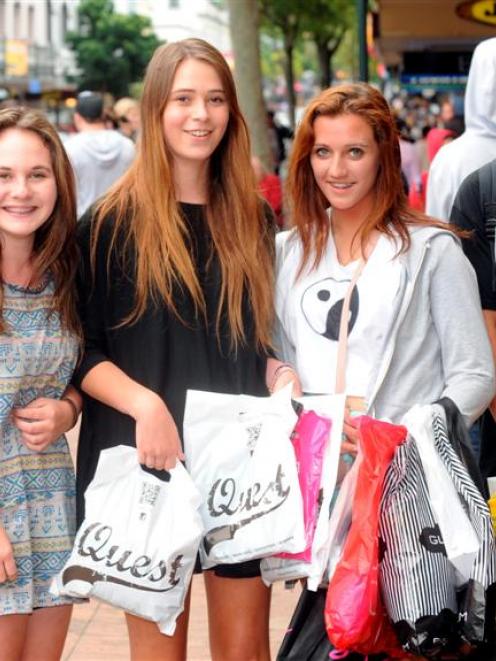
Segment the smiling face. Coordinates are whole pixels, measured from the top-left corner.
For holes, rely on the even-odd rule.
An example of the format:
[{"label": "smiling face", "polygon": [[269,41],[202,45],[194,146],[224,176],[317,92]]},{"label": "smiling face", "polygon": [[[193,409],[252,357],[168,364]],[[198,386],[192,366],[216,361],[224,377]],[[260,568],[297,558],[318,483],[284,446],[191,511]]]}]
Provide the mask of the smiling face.
[{"label": "smiling face", "polygon": [[315,180],[319,188],[333,209],[333,220],[339,221],[348,219],[363,222],[372,208],[374,201],[374,189],[379,168],[379,149],[370,126],[357,114],[342,114],[335,116],[318,115],[313,125],[315,138],[310,161]]},{"label": "smiling face", "polygon": [[183,61],[179,66],[175,74],[170,94],[163,113],[162,124],[164,138],[175,162],[205,164],[218,146],[226,130],[229,119],[229,109],[225,91],[220,78],[213,66],[200,60],[190,58]]},{"label": "smiling face", "polygon": [[37,229],[43,225],[53,212],[57,197],[57,187],[52,165],[50,152],[41,139],[35,132],[25,129],[9,128],[0,133],[0,236],[3,243],[12,239],[32,242]]}]

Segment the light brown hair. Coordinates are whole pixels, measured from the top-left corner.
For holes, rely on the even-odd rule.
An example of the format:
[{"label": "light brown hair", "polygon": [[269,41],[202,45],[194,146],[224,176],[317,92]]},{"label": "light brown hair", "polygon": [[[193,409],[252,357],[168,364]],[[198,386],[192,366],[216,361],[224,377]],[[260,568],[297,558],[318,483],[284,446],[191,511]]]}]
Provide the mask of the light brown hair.
[{"label": "light brown hair", "polygon": [[222,283],[217,314],[217,328],[224,312],[228,319],[233,347],[246,339],[242,313],[243,297],[248,294],[254,314],[256,342],[263,347],[269,344],[272,318],[272,257],[267,238],[267,224],[250,163],[250,147],[247,127],[239,107],[233,78],[225,59],[214,47],[201,39],[187,39],[159,47],[155,52],[147,68],[141,104],[141,130],[135,161],[125,175],[109,192],[97,208],[92,239],[92,263],[94,269],[98,237],[104,222],[112,218],[111,250],[116,248],[116,240],[119,235],[124,237],[124,249],[133,249],[136,260],[135,286],[136,296],[133,311],[122,323],[133,323],[143,314],[149,302],[163,302],[180,317],[173,297],[174,285],[186,288],[199,312],[205,313],[205,301],[185,239],[188,231],[176,200],[173,182],[173,157],[163,136],[162,116],[170,94],[175,74],[180,64],[187,59],[195,59],[211,65],[220,77],[229,107],[229,119],[225,134],[210,159],[208,182],[207,222],[220,265]]},{"label": "light brown hair", "polygon": [[[75,240],[76,224],[76,201],[74,177],[72,167],[56,130],[42,113],[25,107],[16,107],[0,110],[0,134],[9,129],[16,129],[34,132],[40,139],[49,151],[56,184],[57,196],[54,208],[49,218],[35,232],[33,251],[33,282],[42,278],[49,273],[54,280],[54,308],[59,314],[63,327],[79,334],[80,327],[76,311],[74,292],[75,275],[78,265],[79,254]],[[0,287],[0,332],[6,331],[3,316],[3,291]]]},{"label": "light brown hair", "polygon": [[379,167],[375,188],[375,200],[372,212],[359,229],[362,248],[366,245],[371,233],[374,229],[390,236],[398,235],[400,240],[400,252],[407,250],[410,244],[409,224],[426,224],[453,231],[453,227],[418,212],[409,207],[401,175],[401,159],[398,136],[395,121],[386,100],[378,90],[365,83],[352,83],[326,89],[310,102],[296,134],[291,154],[286,185],[293,222],[297,229],[303,245],[303,255],[299,274],[314,254],[314,266],[318,265],[325,252],[330,229],[328,211],[329,203],[315,181],[310,160],[315,141],[314,123],[318,116],[336,116],[350,114],[359,116],[370,126],[379,149]]}]

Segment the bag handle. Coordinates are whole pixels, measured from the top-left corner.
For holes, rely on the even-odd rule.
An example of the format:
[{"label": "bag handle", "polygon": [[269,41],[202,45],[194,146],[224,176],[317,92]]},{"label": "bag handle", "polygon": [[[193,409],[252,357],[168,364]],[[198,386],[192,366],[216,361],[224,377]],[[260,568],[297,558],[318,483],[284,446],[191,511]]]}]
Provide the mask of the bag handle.
[{"label": "bag handle", "polygon": [[358,280],[362,274],[367,262],[375,247],[378,241],[379,233],[376,231],[369,241],[362,257],[359,262],[348,287],[344,298],[340,318],[336,369],[335,394],[341,394],[345,393],[346,383],[346,368],[348,336],[349,313],[352,294]]}]

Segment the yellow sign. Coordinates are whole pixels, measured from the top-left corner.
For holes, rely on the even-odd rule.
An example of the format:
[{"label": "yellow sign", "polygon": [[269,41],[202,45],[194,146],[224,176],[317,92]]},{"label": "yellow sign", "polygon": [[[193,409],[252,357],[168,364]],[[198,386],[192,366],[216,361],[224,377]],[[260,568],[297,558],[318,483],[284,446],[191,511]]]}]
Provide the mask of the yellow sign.
[{"label": "yellow sign", "polygon": [[457,6],[456,11],[458,15],[462,18],[484,24],[496,26],[496,1],[492,0],[468,0]]},{"label": "yellow sign", "polygon": [[5,71],[6,77],[24,77],[28,76],[29,67],[28,48],[27,42],[20,40],[6,39],[5,56]]}]

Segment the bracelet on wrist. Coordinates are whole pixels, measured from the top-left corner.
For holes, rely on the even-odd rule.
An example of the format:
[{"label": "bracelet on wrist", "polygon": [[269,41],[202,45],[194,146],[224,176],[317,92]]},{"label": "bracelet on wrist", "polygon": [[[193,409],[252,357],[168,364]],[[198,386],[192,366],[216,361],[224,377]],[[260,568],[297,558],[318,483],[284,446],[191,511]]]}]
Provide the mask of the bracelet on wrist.
[{"label": "bracelet on wrist", "polygon": [[271,395],[274,391],[275,386],[278,379],[284,372],[291,371],[295,375],[295,371],[292,365],[288,363],[281,363],[274,371],[270,384],[268,386],[268,390]]},{"label": "bracelet on wrist", "polygon": [[73,400],[69,397],[67,396],[63,396],[62,398],[61,396],[61,401],[67,402],[70,406],[72,410],[73,420],[72,418],[71,426],[68,428],[71,429],[76,425],[79,415],[79,411],[76,405]]}]

